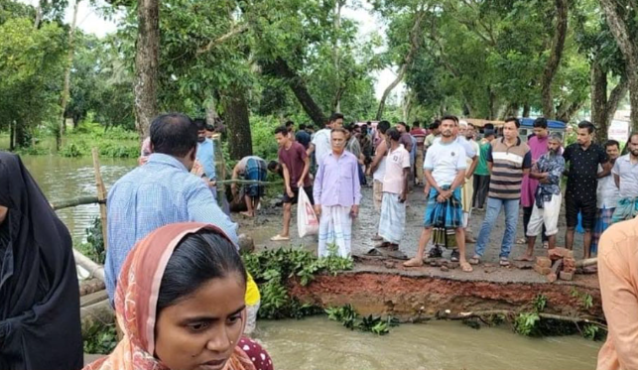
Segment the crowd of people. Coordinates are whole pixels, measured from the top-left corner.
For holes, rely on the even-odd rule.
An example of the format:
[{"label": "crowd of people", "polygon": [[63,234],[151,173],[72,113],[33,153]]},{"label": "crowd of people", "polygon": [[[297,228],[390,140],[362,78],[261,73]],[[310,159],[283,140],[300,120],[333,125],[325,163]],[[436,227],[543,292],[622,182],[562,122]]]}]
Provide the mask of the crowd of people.
[{"label": "crowd of people", "polygon": [[[407,268],[422,266],[425,256],[441,257],[444,245],[464,272],[472,272],[472,265],[480,263],[499,213],[504,209],[506,226],[500,252],[500,266],[508,266],[522,205],[527,251],[520,259],[531,260],[537,235],[543,233],[549,249],[555,247],[563,198],[566,218],[566,247],[572,249],[574,232],[580,221],[584,230],[584,257],[598,253],[602,297],[610,335],[599,357],[600,369],[636,368],[635,339],[638,332],[637,220],[628,221],[638,213],[638,134],[631,134],[622,156],[619,142],[611,140],[601,145],[593,142],[594,125],[585,121],[578,125],[577,142],[564,148],[561,135],[549,134],[547,121],[541,117],[534,122],[533,137],[521,140],[519,119],[507,118],[499,135],[490,127],[481,132],[454,116],[443,116],[424,130],[415,122],[412,129],[402,122],[343,126],[343,114],[334,114],[324,128],[313,133],[291,123],[276,129],[274,134],[279,146],[278,160],[268,163],[255,155],[242,159],[234,168],[232,178],[247,180],[240,191],[248,209],[243,216],[254,217],[264,192],[267,167],[284,178],[284,219],[282,230],[273,241],[289,241],[292,206],[303,192],[310,199],[319,218],[318,256],[351,256],[352,225],[359,213],[363,186],[372,186],[373,205],[378,214],[377,248],[391,253],[402,249],[407,203],[413,186],[422,185],[425,196],[423,227],[416,255],[402,264]],[[88,365],[86,369],[176,369],[201,367],[232,370],[273,369],[272,361],[264,349],[246,336],[254,329],[260,297],[256,284],[244,268],[238,252],[237,226],[215,200],[216,174],[210,158],[214,148],[204,120],[192,120],[184,114],[170,113],[154,118],[138,166],[115,183],[108,194],[107,252],[105,270],[107,292],[115,310],[122,339],[112,354]],[[78,369],[83,366],[78,285],[70,235],[16,154],[0,153],[0,369]],[[471,259],[466,257],[466,244],[475,242],[467,229],[473,208],[486,211]],[[568,178],[564,190],[560,178]]]}]

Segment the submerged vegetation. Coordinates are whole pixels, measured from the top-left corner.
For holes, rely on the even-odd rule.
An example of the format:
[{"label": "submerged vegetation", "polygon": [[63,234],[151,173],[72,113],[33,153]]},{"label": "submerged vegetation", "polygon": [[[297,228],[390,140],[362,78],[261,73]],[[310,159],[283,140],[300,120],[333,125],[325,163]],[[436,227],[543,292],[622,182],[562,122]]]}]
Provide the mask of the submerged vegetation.
[{"label": "submerged vegetation", "polygon": [[370,315],[362,317],[358,314],[350,304],[340,307],[327,308],[325,311],[329,319],[335,321],[342,323],[343,326],[351,330],[358,330],[364,332],[370,332],[379,335],[384,335],[389,333],[391,327],[399,326],[399,320],[391,316],[384,318],[377,316]]}]

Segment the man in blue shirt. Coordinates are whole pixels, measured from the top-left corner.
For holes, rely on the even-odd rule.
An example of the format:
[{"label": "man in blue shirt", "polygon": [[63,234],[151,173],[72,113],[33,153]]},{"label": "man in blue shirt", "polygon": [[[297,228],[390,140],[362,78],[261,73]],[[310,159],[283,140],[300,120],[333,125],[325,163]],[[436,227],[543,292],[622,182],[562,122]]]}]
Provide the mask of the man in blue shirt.
[{"label": "man in blue shirt", "polygon": [[197,118],[193,120],[198,130],[198,141],[196,159],[197,163],[202,166],[203,170],[202,178],[205,180],[208,185],[215,198],[217,197],[216,186],[215,157],[214,144],[211,139],[207,138],[206,125],[205,119],[201,118]]},{"label": "man in blue shirt", "polygon": [[108,211],[107,240],[108,244],[105,267],[106,288],[112,302],[119,273],[128,253],[137,242],[159,227],[176,222],[201,222],[214,224],[225,232],[233,242],[237,243],[237,225],[220,210],[206,182],[200,176],[189,173],[194,166],[198,144],[198,128],[189,117],[178,113],[162,114],[151,123],[150,132],[152,153],[145,165],[138,167],[118,180],[109,191],[107,202]]}]

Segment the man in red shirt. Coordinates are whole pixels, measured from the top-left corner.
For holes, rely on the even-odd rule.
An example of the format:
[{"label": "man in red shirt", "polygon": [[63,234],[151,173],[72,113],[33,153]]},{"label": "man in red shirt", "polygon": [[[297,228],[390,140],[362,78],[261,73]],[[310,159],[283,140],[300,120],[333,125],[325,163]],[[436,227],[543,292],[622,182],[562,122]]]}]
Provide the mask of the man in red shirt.
[{"label": "man in red shirt", "polygon": [[313,194],[311,178],[308,175],[310,164],[308,155],[305,148],[300,144],[292,140],[286,127],[282,126],[275,129],[275,137],[279,146],[278,158],[284,180],[285,191],[283,198],[284,211],[283,222],[283,228],[281,233],[271,238],[272,241],[285,241],[290,240],[289,231],[292,205],[297,203],[299,188],[302,188],[313,204]]},{"label": "man in red shirt", "polygon": [[416,181],[417,187],[424,183],[423,163],[424,159],[424,142],[427,135],[426,130],[420,127],[420,122],[416,120],[413,124],[413,127],[410,133],[416,140],[416,158],[415,162],[416,174]]}]

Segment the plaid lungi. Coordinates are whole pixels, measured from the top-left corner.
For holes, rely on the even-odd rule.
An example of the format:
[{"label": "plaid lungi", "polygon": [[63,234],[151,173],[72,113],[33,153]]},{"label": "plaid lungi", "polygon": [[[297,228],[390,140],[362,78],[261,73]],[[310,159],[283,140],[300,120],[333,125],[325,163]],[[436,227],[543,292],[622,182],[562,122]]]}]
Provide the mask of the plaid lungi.
[{"label": "plaid lungi", "polygon": [[[463,211],[461,201],[461,192],[458,188],[454,190],[452,197],[443,203],[437,201],[438,192],[433,188],[431,188],[425,213],[424,220],[424,227],[441,227],[454,229],[463,226]],[[441,188],[445,190],[449,189],[449,186]]]},{"label": "plaid lungi", "polygon": [[[249,158],[246,165],[245,175],[245,179],[248,180],[267,181],[267,163],[263,160],[258,160],[253,158]],[[245,194],[251,197],[262,197],[264,194],[265,186],[257,184],[249,184],[244,186],[244,194]]]},{"label": "plaid lungi", "polygon": [[599,240],[602,234],[612,223],[612,215],[614,214],[615,208],[605,208],[601,209],[599,208],[597,209],[595,225],[592,235],[592,238],[590,248],[590,253],[597,253],[597,249]]},{"label": "plaid lungi", "polygon": [[399,194],[394,193],[384,192],[382,200],[381,211],[378,233],[384,240],[390,243],[397,244],[401,242],[403,236],[406,216],[406,202],[401,203],[399,199]]}]

